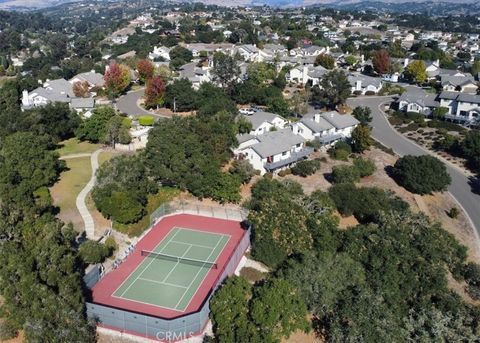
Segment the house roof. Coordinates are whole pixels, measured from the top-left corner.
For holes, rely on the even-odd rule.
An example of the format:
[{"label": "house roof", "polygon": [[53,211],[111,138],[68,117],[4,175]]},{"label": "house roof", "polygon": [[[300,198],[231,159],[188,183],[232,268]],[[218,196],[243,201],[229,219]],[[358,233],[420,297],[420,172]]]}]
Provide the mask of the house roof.
[{"label": "house roof", "polygon": [[270,123],[276,118],[282,118],[276,114],[268,112],[260,111],[258,111],[251,115],[245,115],[244,118],[249,121],[251,122],[253,130],[256,130],[259,126],[265,122],[269,122]]},{"label": "house roof", "polygon": [[73,87],[71,83],[62,78],[63,79],[58,79],[46,81],[43,86],[44,86],[44,88],[52,92],[53,93],[59,94],[63,94],[69,97],[74,97]]},{"label": "house roof", "polygon": [[342,115],[337,112],[333,111],[332,111],[321,114],[321,118],[323,118],[327,121],[337,129],[342,129],[360,124],[360,122],[354,117],[350,115],[346,114]]},{"label": "house roof", "polygon": [[44,98],[51,102],[70,102],[70,98],[65,94],[58,93],[41,87],[39,87],[28,94],[34,96],[39,96]]},{"label": "house roof", "polygon": [[320,133],[328,130],[334,128],[334,126],[328,122],[328,121],[321,117],[320,117],[318,122],[313,119],[313,117],[306,117],[304,116],[300,122],[303,124],[313,132],[316,133]]},{"label": "house roof", "polygon": [[408,88],[408,91],[403,93],[399,98],[397,102],[405,101],[409,103],[416,103],[423,107],[434,107],[438,106],[438,101],[435,99],[437,98],[436,94],[428,93],[423,90],[424,89],[418,88]]},{"label": "house roof", "polygon": [[104,79],[102,74],[97,73],[93,71],[89,71],[91,72],[87,72],[78,74],[71,79],[72,80],[78,79],[83,81],[87,81],[88,83],[99,87],[103,87],[104,83]]},{"label": "house roof", "polygon": [[454,100],[461,102],[465,102],[475,104],[480,104],[480,95],[464,93],[452,92],[448,91],[444,91],[439,95],[439,99]]},{"label": "house roof", "polygon": [[252,135],[248,134],[237,134],[236,137],[239,144],[241,144],[248,141],[252,139],[256,139],[256,137]]},{"label": "house roof", "polygon": [[95,105],[95,102],[93,98],[72,98],[71,101],[71,107],[75,109],[93,109]]},{"label": "house roof", "polygon": [[277,155],[286,151],[290,151],[292,147],[298,144],[305,142],[305,139],[299,135],[295,135],[290,129],[283,129],[281,130],[268,132],[262,135],[255,137],[261,142],[250,147],[256,152],[263,158],[270,156]]},{"label": "house roof", "polygon": [[442,86],[451,85],[455,87],[459,86],[463,86],[469,84],[475,84],[475,82],[473,78],[473,76],[456,76],[442,75],[441,78],[441,82]]},{"label": "house roof", "polygon": [[376,88],[380,87],[380,86],[382,82],[381,78],[377,78],[357,73],[353,74],[353,73],[349,75],[348,74],[348,79],[351,84],[355,84],[357,81],[361,81],[362,85],[362,87],[367,87],[365,86],[372,85],[376,87]]}]

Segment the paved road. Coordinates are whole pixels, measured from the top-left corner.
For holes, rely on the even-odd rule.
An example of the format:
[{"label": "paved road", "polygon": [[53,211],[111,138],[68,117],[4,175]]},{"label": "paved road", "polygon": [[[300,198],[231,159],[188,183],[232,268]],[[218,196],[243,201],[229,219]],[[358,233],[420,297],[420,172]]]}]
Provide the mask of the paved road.
[{"label": "paved road", "polygon": [[[428,154],[429,152],[406,138],[400,134],[389,125],[384,113],[380,108],[381,104],[392,101],[392,97],[369,97],[367,98],[353,98],[348,100],[348,104],[352,107],[359,106],[367,106],[371,108],[373,120],[371,124],[373,127],[372,136],[384,145],[393,149],[399,156],[410,155],[421,155]],[[452,182],[448,190],[464,209],[470,218],[477,233],[477,239],[480,234],[480,194],[472,192],[471,179],[458,168],[446,163],[447,169],[452,178]]]},{"label": "paved road", "polygon": [[144,95],[144,91],[143,87],[142,89],[134,91],[129,92],[119,98],[116,103],[116,106],[119,111],[128,115],[134,116],[145,115],[150,115],[154,116],[159,119],[167,117],[146,110],[140,106],[138,104],[140,100]]},{"label": "paved road", "polygon": [[85,226],[86,237],[90,239],[95,239],[95,226],[93,218],[90,212],[87,207],[86,202],[86,198],[87,196],[94,186],[96,178],[96,175],[95,175],[99,165],[98,160],[98,156],[102,149],[99,149],[91,154],[91,162],[92,174],[91,178],[85,187],[81,191],[78,195],[76,199],[76,206],[79,211]]}]

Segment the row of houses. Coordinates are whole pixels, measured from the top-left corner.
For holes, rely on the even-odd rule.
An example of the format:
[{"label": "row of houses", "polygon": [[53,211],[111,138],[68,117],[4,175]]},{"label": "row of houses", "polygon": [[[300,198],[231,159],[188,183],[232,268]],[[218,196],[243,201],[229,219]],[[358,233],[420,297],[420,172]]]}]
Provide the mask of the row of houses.
[{"label": "row of houses", "polygon": [[239,146],[233,150],[236,159],[248,160],[256,170],[260,171],[262,175],[268,172],[275,172],[292,166],[299,161],[307,158],[315,151],[305,144],[310,141],[317,141],[324,147],[328,147],[338,141],[350,138],[353,130],[360,122],[350,115],[342,115],[335,111],[305,115],[300,121],[292,123],[275,114],[261,111],[248,116],[242,116],[252,124],[252,130],[247,134],[237,135]]},{"label": "row of houses", "polygon": [[466,124],[476,124],[480,122],[480,95],[454,91],[444,91],[439,94],[427,92],[420,88],[409,88],[409,90],[401,95],[396,102],[399,110],[407,112],[414,112],[423,114],[429,117],[436,108],[445,108],[447,112],[444,118]]},{"label": "row of houses", "polygon": [[[94,96],[96,95],[95,91],[103,87],[104,83],[103,75],[99,74],[94,71],[89,71],[91,72],[80,73],[68,81],[64,79],[47,80],[38,87],[30,92],[25,89],[22,93],[22,110],[30,109],[35,107],[44,106],[48,104],[57,102],[68,103],[70,107],[78,112],[82,112],[88,117],[95,106],[95,101]],[[75,95],[74,88],[74,84],[78,82],[84,83],[88,85],[88,97],[80,97]]]}]

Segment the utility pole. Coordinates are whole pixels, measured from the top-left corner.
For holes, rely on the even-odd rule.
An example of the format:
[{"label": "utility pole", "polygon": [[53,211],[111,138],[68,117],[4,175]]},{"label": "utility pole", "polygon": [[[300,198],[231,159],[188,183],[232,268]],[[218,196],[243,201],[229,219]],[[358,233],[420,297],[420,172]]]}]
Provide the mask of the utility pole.
[{"label": "utility pole", "polygon": [[176,97],[174,97],[173,102],[173,112],[176,113]]}]

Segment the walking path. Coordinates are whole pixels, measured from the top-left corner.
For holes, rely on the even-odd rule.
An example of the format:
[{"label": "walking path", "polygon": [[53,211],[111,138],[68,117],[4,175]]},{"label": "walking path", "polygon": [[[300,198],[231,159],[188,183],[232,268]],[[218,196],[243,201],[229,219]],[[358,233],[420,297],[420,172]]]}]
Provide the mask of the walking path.
[{"label": "walking path", "polygon": [[66,160],[85,157],[89,157],[93,154],[91,153],[75,153],[77,154],[72,154],[61,156],[58,158],[61,160]]},{"label": "walking path", "polygon": [[91,154],[91,162],[92,174],[91,178],[87,184],[80,192],[77,197],[76,202],[76,206],[84,222],[85,226],[85,230],[87,238],[92,239],[95,237],[95,226],[93,218],[90,212],[87,207],[86,202],[86,198],[89,193],[92,189],[95,183],[96,177],[96,172],[99,165],[98,161],[98,157],[100,153],[103,149],[99,149]]}]

